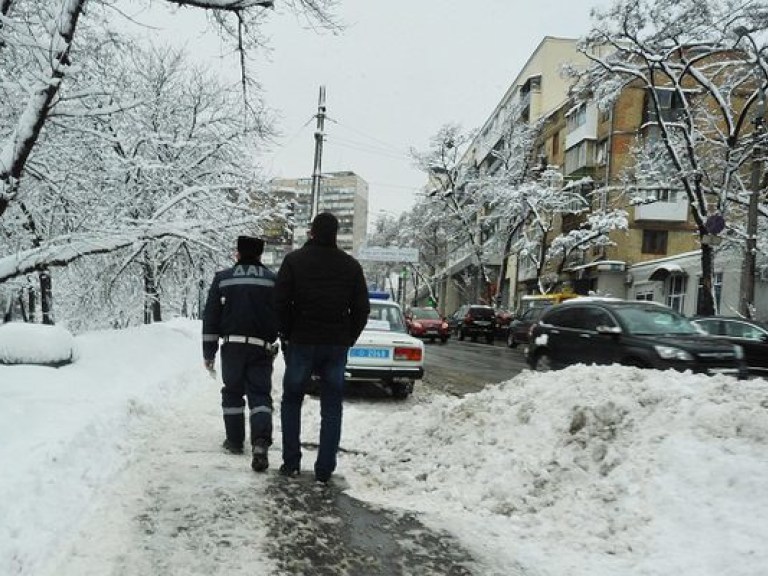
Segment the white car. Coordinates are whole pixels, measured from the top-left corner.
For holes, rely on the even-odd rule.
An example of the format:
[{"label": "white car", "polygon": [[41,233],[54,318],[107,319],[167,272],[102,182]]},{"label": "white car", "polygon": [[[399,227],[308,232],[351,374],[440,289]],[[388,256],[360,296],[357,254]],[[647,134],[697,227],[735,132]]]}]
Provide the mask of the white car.
[{"label": "white car", "polygon": [[391,301],[374,299],[370,301],[371,310],[368,323],[353,347],[349,349],[345,374],[345,378],[348,383],[359,381],[378,382],[388,387],[396,398],[406,398],[413,390],[415,380],[421,379],[424,373],[424,343],[408,334],[403,313],[399,305]]}]

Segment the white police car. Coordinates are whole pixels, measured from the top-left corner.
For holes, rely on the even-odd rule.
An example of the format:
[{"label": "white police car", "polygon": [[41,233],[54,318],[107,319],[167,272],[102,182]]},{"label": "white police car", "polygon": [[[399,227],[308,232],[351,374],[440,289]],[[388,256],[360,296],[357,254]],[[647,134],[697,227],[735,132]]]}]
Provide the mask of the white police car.
[{"label": "white police car", "polygon": [[370,299],[371,310],[367,324],[354,346],[349,349],[345,377],[348,383],[365,381],[380,383],[389,388],[395,398],[405,399],[413,390],[415,380],[423,378],[424,346],[423,341],[408,335],[403,313],[399,305],[389,300]]}]

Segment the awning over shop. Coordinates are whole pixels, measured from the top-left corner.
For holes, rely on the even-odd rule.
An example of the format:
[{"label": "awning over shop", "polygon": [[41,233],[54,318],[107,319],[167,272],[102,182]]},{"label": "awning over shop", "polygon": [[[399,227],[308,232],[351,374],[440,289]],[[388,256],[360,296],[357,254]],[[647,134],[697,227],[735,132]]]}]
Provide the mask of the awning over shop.
[{"label": "awning over shop", "polygon": [[683,268],[680,265],[667,263],[656,267],[649,276],[649,280],[656,281],[664,281],[671,275],[687,275]]}]

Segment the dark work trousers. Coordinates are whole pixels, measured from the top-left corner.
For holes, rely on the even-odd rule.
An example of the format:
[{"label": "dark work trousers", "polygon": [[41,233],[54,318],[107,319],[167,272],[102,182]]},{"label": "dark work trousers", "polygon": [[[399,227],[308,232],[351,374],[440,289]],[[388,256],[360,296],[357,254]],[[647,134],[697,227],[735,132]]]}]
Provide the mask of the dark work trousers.
[{"label": "dark work trousers", "polygon": [[245,437],[245,395],[248,403],[251,444],[272,445],[272,410],[271,383],[274,356],[261,347],[250,344],[236,343],[224,343],[221,350],[221,367],[224,386],[221,391],[223,414],[226,436],[229,441],[236,444],[243,444]]}]

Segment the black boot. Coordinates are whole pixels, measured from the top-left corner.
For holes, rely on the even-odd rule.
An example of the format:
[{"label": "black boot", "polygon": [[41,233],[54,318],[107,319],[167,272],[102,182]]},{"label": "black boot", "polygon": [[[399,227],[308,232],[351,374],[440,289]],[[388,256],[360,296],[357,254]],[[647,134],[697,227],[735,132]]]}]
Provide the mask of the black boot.
[{"label": "black boot", "polygon": [[268,447],[266,443],[257,439],[252,446],[252,462],[251,467],[256,472],[264,472],[268,467]]},{"label": "black boot", "polygon": [[225,439],[222,445],[224,450],[231,454],[243,454],[243,443],[237,443],[228,439]]}]

